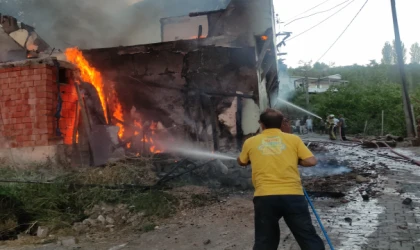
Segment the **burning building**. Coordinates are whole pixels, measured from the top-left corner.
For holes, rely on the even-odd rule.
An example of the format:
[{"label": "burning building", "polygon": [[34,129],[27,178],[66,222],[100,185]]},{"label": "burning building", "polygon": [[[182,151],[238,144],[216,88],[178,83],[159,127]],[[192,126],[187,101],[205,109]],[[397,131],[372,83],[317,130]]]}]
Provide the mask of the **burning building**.
[{"label": "burning building", "polygon": [[[113,157],[119,157],[125,153],[138,154],[154,154],[166,151],[166,146],[180,138],[198,144],[212,151],[230,151],[239,149],[244,139],[258,131],[258,116],[260,111],[270,106],[269,93],[277,90],[277,73],[274,28],[274,12],[271,0],[232,0],[224,9],[191,13],[187,16],[161,18],[161,42],[152,44],[80,50],[75,48],[67,49],[64,54],[56,58],[41,52],[51,50],[48,45],[31,51],[42,56],[28,59],[29,49],[21,44],[15,48],[11,45],[6,54],[17,48],[25,52],[25,60],[18,61],[8,56],[1,57],[0,72],[1,119],[0,124],[0,156],[11,160],[34,161],[49,159],[70,160],[74,163],[100,165]],[[10,33],[6,32],[0,37],[10,39]]]}]

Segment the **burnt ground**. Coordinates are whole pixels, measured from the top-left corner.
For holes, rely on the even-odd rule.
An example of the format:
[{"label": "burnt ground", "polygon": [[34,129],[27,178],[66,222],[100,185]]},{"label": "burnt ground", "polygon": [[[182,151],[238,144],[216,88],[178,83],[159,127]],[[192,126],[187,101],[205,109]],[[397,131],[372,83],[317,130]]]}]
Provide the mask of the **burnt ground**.
[{"label": "burnt ground", "polygon": [[[315,206],[336,249],[350,250],[365,249],[420,249],[420,199],[420,167],[404,161],[378,155],[392,155],[388,150],[366,150],[350,145],[322,144],[339,161],[329,164],[339,167],[345,166],[351,168],[353,172],[322,177],[304,176],[304,186],[315,194],[325,192],[336,194],[341,192],[346,196],[337,198],[323,197],[313,197]],[[199,249],[216,250],[235,250],[252,249],[253,239],[253,216],[252,193],[237,191],[208,203],[178,211],[176,215],[159,223],[152,232],[142,233],[134,231],[118,231],[77,236],[80,243],[66,247],[59,246],[55,243],[24,246],[16,242],[3,245],[0,249],[46,249],[102,249],[106,250],[127,249],[174,250],[178,249],[193,250]],[[281,244],[279,249],[299,249],[287,226],[281,220]],[[420,150],[412,148],[400,148],[399,151],[407,155],[420,158]],[[407,205],[402,204],[407,197],[413,201]],[[177,191],[181,193],[188,193],[188,188]],[[369,199],[364,202],[362,194]],[[320,228],[314,220],[317,229]]]}]

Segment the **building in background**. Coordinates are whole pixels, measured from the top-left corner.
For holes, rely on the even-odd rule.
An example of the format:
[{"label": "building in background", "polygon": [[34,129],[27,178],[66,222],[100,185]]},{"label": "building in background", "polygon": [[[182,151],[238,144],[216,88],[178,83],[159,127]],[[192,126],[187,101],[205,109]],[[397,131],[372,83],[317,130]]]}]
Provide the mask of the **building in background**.
[{"label": "building in background", "polygon": [[[336,75],[332,75],[324,77],[316,78],[312,77],[308,77],[308,92],[311,94],[321,93],[325,92],[333,86],[335,86],[349,83],[349,81],[343,80],[340,74],[334,74]],[[290,81],[294,83],[295,89],[296,90],[304,90],[305,88],[306,82],[306,78],[305,77],[297,76],[291,76]]]}]

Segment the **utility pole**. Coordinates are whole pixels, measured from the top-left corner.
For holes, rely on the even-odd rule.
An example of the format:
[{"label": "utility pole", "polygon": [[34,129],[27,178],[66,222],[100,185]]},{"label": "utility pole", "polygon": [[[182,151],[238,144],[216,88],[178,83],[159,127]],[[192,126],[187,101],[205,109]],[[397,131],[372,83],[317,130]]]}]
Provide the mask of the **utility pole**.
[{"label": "utility pole", "polygon": [[308,73],[306,69],[305,74],[305,84],[306,100],[306,108],[309,109],[309,86]]},{"label": "utility pole", "polygon": [[394,27],[396,52],[398,61],[398,65],[402,82],[402,97],[404,108],[405,117],[406,123],[407,135],[410,137],[415,137],[415,130],[413,116],[409,94],[408,95],[407,78],[405,72],[404,64],[403,55],[400,36],[399,31],[397,16],[395,2],[395,0],[391,0],[392,14]]}]

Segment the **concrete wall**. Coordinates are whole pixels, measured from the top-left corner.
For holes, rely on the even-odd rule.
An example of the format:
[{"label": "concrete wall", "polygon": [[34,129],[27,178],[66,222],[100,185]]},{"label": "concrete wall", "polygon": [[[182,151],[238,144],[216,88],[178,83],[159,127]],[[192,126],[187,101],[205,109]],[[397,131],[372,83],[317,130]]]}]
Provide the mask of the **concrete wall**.
[{"label": "concrete wall", "polygon": [[168,18],[161,20],[162,26],[162,42],[181,40],[185,40],[197,38],[199,27],[201,24],[202,28],[202,37],[207,37],[209,28],[207,16],[199,16],[195,17],[183,16],[182,17]]},{"label": "concrete wall", "polygon": [[56,151],[56,146],[62,144],[71,144],[74,124],[76,95],[74,89],[73,82],[64,85],[60,85],[60,91],[63,98],[61,116],[59,123],[59,127],[63,135],[58,137],[56,134],[56,120],[54,116],[57,110],[57,99],[58,91],[56,81],[57,77],[56,68],[50,64],[42,63],[35,61],[27,61],[13,64],[0,64],[0,157],[5,157],[15,161],[41,161],[54,156]]}]

